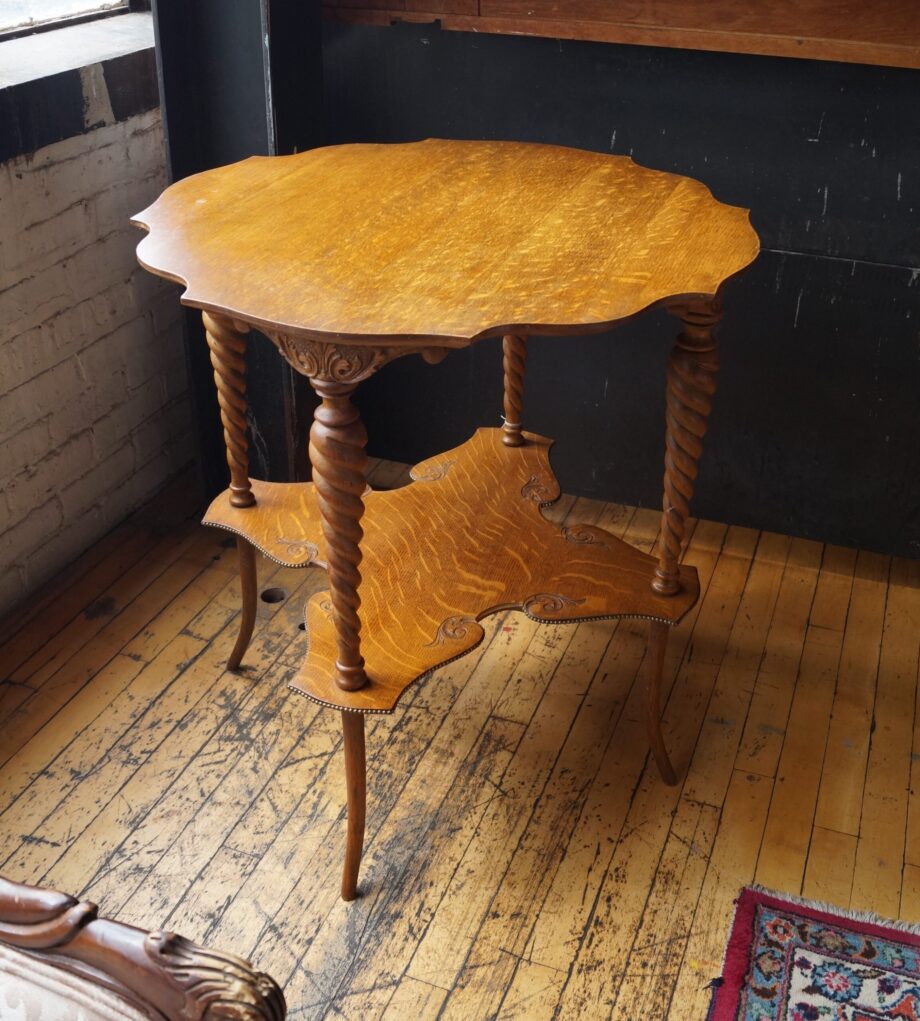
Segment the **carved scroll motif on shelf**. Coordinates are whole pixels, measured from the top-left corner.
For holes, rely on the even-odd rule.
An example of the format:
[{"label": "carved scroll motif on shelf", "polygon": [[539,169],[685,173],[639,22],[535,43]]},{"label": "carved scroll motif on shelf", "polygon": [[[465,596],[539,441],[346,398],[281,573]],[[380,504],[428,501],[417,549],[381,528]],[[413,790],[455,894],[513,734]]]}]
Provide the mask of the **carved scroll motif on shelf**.
[{"label": "carved scroll motif on shelf", "polygon": [[410,476],[414,481],[429,482],[437,481],[443,478],[449,473],[450,469],[455,462],[452,458],[438,462],[428,464],[424,467],[416,466],[410,470]]},{"label": "carved scroll motif on shelf", "polygon": [[[561,612],[570,607],[579,605],[585,602],[585,598],[574,598],[556,593],[536,593],[525,598],[520,605],[520,609],[528,615],[541,618],[550,617]],[[475,617],[462,615],[455,615],[445,619],[440,625],[434,639],[425,646],[430,647],[442,645],[449,641],[462,641],[468,636],[470,627],[479,623]]]},{"label": "carved scroll motif on shelf", "polygon": [[152,932],[145,939],[144,948],[151,960],[163,970],[174,985],[186,996],[186,1016],[206,1021],[219,1021],[232,1018],[241,1021],[283,1021],[285,1014],[284,1000],[277,985],[265,974],[254,971],[244,960],[233,955],[198,946],[180,936],[167,932]]},{"label": "carved scroll motif on shelf", "polygon": [[604,530],[590,525],[582,524],[563,527],[561,533],[566,541],[578,545],[595,545],[607,549],[610,545],[606,542],[607,534]]},{"label": "carved scroll motif on shelf", "polygon": [[574,598],[556,593],[538,593],[527,597],[522,604],[522,609],[526,614],[540,617],[551,616],[561,612],[568,607],[583,604],[586,600],[582,598]]},{"label": "carved scroll motif on shelf", "polygon": [[276,543],[285,547],[288,557],[294,559],[298,559],[305,556],[311,561],[316,561],[319,556],[319,552],[318,548],[314,543],[300,539],[290,539],[282,537],[275,538]]},{"label": "carved scroll motif on shelf", "polygon": [[478,623],[474,617],[459,615],[455,615],[445,619],[440,625],[435,637],[426,647],[442,645],[447,641],[461,640],[467,637],[470,627]]},{"label": "carved scroll motif on shelf", "polygon": [[525,499],[541,505],[550,501],[553,497],[554,489],[549,484],[547,480],[533,474],[524,484],[521,490],[521,496]]}]

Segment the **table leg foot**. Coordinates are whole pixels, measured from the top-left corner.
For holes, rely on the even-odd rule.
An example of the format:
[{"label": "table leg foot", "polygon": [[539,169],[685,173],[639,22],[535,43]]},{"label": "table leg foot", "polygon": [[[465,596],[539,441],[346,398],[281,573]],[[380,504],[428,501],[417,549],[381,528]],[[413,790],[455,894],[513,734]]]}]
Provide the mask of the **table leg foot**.
[{"label": "table leg foot", "polygon": [[677,776],[668,755],[661,726],[660,686],[670,625],[657,621],[650,622],[648,653],[649,658],[645,681],[645,707],[646,727],[649,744],[662,778],[667,785],[674,786],[677,782]]},{"label": "table leg foot", "polygon": [[255,549],[245,538],[237,536],[237,545],[242,596],[242,609],[238,637],[227,663],[228,670],[238,670],[243,657],[248,648],[253,632],[256,618],[258,581],[256,555]]},{"label": "table leg foot", "polygon": [[364,714],[346,711],[342,711],[342,716],[347,794],[347,841],[341,891],[342,900],[353,901],[357,895],[357,882],[364,841],[366,810],[366,771]]}]

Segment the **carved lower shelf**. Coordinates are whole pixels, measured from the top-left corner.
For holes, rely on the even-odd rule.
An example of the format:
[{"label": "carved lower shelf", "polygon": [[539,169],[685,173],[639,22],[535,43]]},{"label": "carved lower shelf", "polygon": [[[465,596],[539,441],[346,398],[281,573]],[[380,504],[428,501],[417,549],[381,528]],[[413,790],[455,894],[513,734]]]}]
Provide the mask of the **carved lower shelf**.
[{"label": "carved lower shelf", "polygon": [[[589,526],[560,527],[544,519],[539,507],[559,498],[559,488],[549,464],[550,440],[527,432],[522,447],[504,446],[501,429],[481,429],[462,446],[421,463],[412,470],[413,484],[394,491],[367,493],[365,503],[361,596],[362,650],[370,683],[359,691],[345,692],[334,683],[335,638],[328,592],[315,594],[304,613],[311,646],[292,688],[325,705],[360,712],[392,712],[403,692],[418,678],[474,649],[485,636],[479,620],[504,609],[519,609],[535,620],[550,622],[635,617],[676,624],[695,603],[700,593],[695,569],[681,566],[679,593],[663,597],[650,589],[657,561],[600,528]],[[325,547],[312,485],[254,482],[255,507],[232,508],[227,490],[213,502],[203,521],[243,535],[270,558],[289,566],[324,565]]]}]

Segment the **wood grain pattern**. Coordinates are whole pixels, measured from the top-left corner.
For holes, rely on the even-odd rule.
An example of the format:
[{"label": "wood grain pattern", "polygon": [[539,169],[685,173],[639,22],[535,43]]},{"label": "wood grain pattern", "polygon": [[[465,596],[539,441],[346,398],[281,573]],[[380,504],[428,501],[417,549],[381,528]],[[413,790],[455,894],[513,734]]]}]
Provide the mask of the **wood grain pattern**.
[{"label": "wood grain pattern", "polygon": [[759,4],[709,3],[704,5],[691,0],[632,0],[628,3],[605,0],[483,0],[475,12],[423,1],[409,5],[383,0],[324,0],[323,12],[327,20],[387,25],[399,20],[429,22],[437,18],[443,28],[462,31],[531,35],[555,38],[850,62],[897,67],[920,68],[920,36],[912,0],[881,0],[860,6],[835,0],[807,0],[793,5],[783,0],[769,0]]},{"label": "wood grain pattern", "polygon": [[374,344],[460,346],[489,335],[599,331],[670,296],[713,295],[721,283],[753,261],[760,247],[744,210],[717,203],[705,186],[693,180],[640,167],[627,158],[538,144],[430,140],[395,145],[342,145],[284,157],[254,158],[179,181],[132,221],[150,231],[137,248],[140,262],[153,272],[186,284],[182,302],[287,335],[356,343],[371,338]]},{"label": "wood grain pattern", "polygon": [[[668,598],[650,590],[656,561],[599,528],[588,532],[572,524],[565,532],[544,519],[539,505],[558,499],[559,491],[549,465],[549,440],[526,432],[524,447],[505,448],[501,429],[481,429],[464,445],[414,467],[415,482],[399,491],[368,493],[363,521],[362,646],[369,684],[356,691],[344,692],[333,681],[337,651],[328,593],[315,595],[305,611],[311,650],[293,686],[323,704],[362,712],[390,712],[413,680],[476,647],[485,635],[480,620],[503,609],[519,607],[536,620],[557,621],[634,616],[676,624],[698,598],[698,583],[693,569],[681,568],[679,593]],[[225,492],[209,508],[204,521],[234,530],[277,559],[278,544],[272,539],[298,517],[305,547],[297,550],[299,563],[325,562],[328,539],[320,532],[313,487],[254,483],[257,505],[241,511],[232,507]]]},{"label": "wood grain pattern", "polygon": [[[240,595],[233,545],[217,530],[162,532],[130,551],[103,541],[84,588],[64,580],[36,597],[54,612],[28,620],[0,649],[22,684],[58,687],[56,701],[24,700],[6,737],[14,754],[0,768],[0,873],[81,893],[132,925],[154,918],[204,944],[229,948],[280,980],[293,1016],[315,1021],[587,1018],[684,1020],[704,1017],[739,885],[756,877],[787,891],[856,907],[868,894],[886,906],[900,875],[900,915],[918,919],[917,821],[896,833],[914,796],[903,779],[916,754],[905,712],[917,690],[913,620],[918,589],[915,564],[895,559],[881,585],[875,561],[838,548],[692,520],[683,560],[698,572],[702,597],[671,632],[661,686],[664,726],[682,785],[661,785],[645,738],[642,693],[647,624],[639,621],[538,624],[516,611],[488,617],[480,648],[407,689],[398,714],[366,717],[369,801],[361,898],[344,905],[338,891],[348,828],[340,714],[322,711],[287,689],[310,640],[299,628],[303,598],[325,586],[325,573],[258,561],[262,582],[291,592],[282,604],[262,603],[243,677],[221,669],[235,635]],[[840,651],[851,675],[879,656],[857,836],[816,825],[815,812]],[[659,517],[655,512],[562,497],[545,510],[556,528],[599,527],[653,557]],[[406,470],[383,464],[368,478],[373,486],[401,484]],[[83,611],[109,594],[113,610],[98,622]],[[183,569],[144,603],[145,591],[181,562]]]}]

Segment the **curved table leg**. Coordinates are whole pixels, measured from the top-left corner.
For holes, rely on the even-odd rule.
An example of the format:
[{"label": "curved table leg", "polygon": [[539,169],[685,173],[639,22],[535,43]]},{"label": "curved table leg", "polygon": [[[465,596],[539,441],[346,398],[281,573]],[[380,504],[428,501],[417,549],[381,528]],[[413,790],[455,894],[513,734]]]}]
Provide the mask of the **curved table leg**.
[{"label": "curved table leg", "polygon": [[504,414],[502,442],[507,446],[515,447],[522,446],[524,442],[522,434],[522,416],[524,375],[527,349],[525,336],[505,335],[502,342],[503,352]]},{"label": "curved table leg", "polygon": [[645,714],[647,738],[661,776],[665,783],[672,786],[676,784],[677,777],[668,755],[661,728],[660,686],[670,625],[657,621],[651,621],[649,630],[648,663],[645,678]]},{"label": "curved table leg", "polygon": [[236,540],[237,546],[242,597],[242,611],[238,636],[227,665],[229,670],[237,670],[248,647],[253,633],[257,609],[257,584],[258,580],[256,550],[244,537],[238,536]]},{"label": "curved table leg", "polygon": [[342,898],[346,901],[354,900],[357,895],[357,882],[364,841],[366,810],[366,771],[364,714],[342,711],[342,717],[347,795],[347,842],[341,889]]}]

